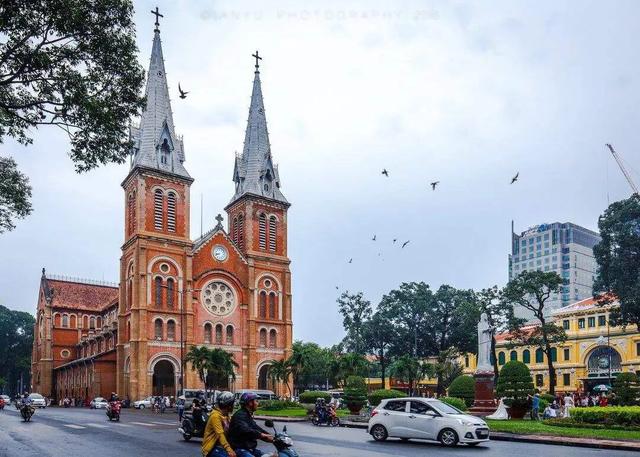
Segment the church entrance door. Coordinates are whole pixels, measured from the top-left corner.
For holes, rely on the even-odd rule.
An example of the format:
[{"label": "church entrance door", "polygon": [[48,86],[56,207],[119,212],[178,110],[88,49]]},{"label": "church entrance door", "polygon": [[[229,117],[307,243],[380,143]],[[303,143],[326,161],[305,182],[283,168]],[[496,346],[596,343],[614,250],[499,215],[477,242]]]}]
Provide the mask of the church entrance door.
[{"label": "church entrance door", "polygon": [[258,375],[258,390],[269,390],[271,382],[269,374],[270,370],[270,365],[265,365],[260,368]]},{"label": "church entrance door", "polygon": [[153,376],[153,396],[170,396],[175,395],[175,376],[174,367],[172,363],[166,360],[161,360],[155,364]]}]

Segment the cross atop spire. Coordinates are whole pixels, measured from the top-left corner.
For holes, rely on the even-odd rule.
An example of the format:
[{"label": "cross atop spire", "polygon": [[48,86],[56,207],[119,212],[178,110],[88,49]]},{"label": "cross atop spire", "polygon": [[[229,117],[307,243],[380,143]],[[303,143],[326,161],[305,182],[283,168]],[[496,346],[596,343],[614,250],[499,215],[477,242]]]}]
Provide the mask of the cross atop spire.
[{"label": "cross atop spire", "polygon": [[159,32],[159,17],[164,17],[163,15],[159,13],[159,8],[156,6],[155,12],[154,10],[151,10],[151,14],[153,14],[156,16],[155,23],[155,27],[154,31],[157,32]]},{"label": "cross atop spire", "polygon": [[255,54],[252,54],[252,58],[253,56],[256,60],[255,67],[257,73],[259,70],[259,60],[262,60],[262,57],[259,56],[258,50],[256,50]]}]

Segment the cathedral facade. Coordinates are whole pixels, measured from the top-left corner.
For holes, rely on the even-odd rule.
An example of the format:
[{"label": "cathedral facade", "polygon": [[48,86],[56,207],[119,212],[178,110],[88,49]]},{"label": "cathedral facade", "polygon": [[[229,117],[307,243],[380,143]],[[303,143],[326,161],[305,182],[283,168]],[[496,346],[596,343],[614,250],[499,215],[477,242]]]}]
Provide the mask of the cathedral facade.
[{"label": "cathedral facade", "polygon": [[290,205],[281,191],[278,169],[272,160],[263,101],[257,54],[250,108],[242,154],[236,156],[233,172],[234,192],[226,208],[226,228],[221,216],[217,216],[217,225],[195,241],[190,239],[190,187],[194,180],[186,169],[183,140],[175,133],[159,30],[156,25],[147,80],[146,103],[139,126],[130,129],[133,145],[131,170],[123,182],[125,218],[124,237],[120,260],[120,279],[117,287],[48,276],[43,269],[38,302],[32,365],[32,391],[57,398],[68,396],[83,398],[107,394],[114,390],[135,400],[153,394],[175,395],[181,388],[202,388],[203,384],[191,366],[184,363],[185,354],[193,346],[223,349],[232,355],[237,365],[235,378],[218,384],[230,389],[273,389],[268,372],[270,362],[289,357],[292,343],[292,309],[290,261],[287,255],[287,212]]}]

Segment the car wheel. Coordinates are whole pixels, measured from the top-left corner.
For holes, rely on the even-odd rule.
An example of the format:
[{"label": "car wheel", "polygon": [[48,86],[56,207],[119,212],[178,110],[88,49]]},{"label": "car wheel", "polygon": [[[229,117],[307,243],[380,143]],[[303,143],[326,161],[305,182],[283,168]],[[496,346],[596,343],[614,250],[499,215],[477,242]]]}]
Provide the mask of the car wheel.
[{"label": "car wheel", "polygon": [[441,444],[448,447],[452,447],[457,445],[458,441],[458,436],[456,432],[450,428],[445,428],[439,433],[438,440]]},{"label": "car wheel", "polygon": [[371,434],[375,441],[381,442],[386,440],[388,436],[387,430],[384,426],[380,424],[377,424],[373,426],[371,430]]},{"label": "car wheel", "polygon": [[141,404],[139,407],[139,409],[145,409],[145,405]]}]

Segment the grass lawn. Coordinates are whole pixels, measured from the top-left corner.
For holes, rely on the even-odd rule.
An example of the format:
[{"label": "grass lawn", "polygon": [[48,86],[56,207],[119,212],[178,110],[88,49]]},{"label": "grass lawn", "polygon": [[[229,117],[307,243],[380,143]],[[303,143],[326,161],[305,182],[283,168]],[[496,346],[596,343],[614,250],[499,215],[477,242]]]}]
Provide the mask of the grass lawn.
[{"label": "grass lawn", "polygon": [[640,431],[613,430],[563,427],[546,425],[539,421],[523,420],[486,420],[489,426],[491,431],[500,432],[508,432],[518,434],[534,434],[573,437],[626,440],[640,440]]},{"label": "grass lawn", "polygon": [[[272,411],[258,409],[255,413],[255,415],[262,416],[285,417],[306,417],[307,413],[306,409],[302,408],[287,408],[287,409]],[[337,410],[337,416],[342,417],[347,415],[350,413],[346,410]]]}]

